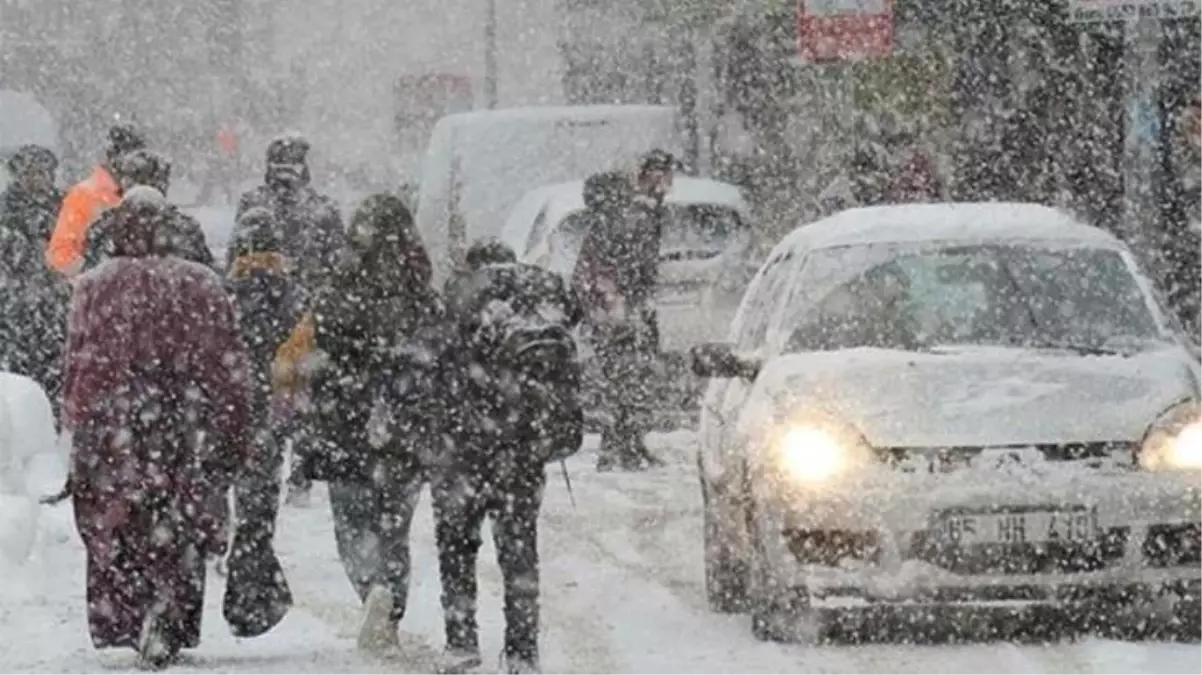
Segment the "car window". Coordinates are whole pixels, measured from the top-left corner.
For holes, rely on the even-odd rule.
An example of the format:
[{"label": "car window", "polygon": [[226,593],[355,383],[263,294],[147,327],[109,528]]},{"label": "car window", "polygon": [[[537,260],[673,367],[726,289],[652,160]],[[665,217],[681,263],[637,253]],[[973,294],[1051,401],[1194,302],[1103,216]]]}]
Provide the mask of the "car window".
[{"label": "car window", "polygon": [[704,257],[721,253],[735,237],[744,231],[745,225],[736,210],[726,206],[702,204],[671,204],[661,243],[662,257],[672,259]]},{"label": "car window", "polygon": [[546,207],[544,206],[538,213],[534,220],[526,243],[525,250],[530,251],[541,242],[546,232],[547,226]]},{"label": "car window", "polygon": [[[913,349],[950,345],[973,345],[1110,349],[1129,349],[1167,338],[1152,312],[1149,299],[1139,286],[1126,260],[1117,251],[1079,247],[1067,248],[1009,245],[1005,246],[952,246],[909,252],[882,247],[866,257],[863,250],[844,257],[841,273],[806,302],[791,304],[788,322],[791,331],[786,351],[815,351],[866,346],[899,349]],[[846,252],[832,249],[820,253],[833,259]]]},{"label": "car window", "polygon": [[766,265],[761,280],[751,290],[739,312],[742,322],[739,333],[735,338],[737,350],[746,352],[760,349],[765,343],[771,322],[781,304],[782,294],[790,277],[792,253],[789,252],[775,258]]}]

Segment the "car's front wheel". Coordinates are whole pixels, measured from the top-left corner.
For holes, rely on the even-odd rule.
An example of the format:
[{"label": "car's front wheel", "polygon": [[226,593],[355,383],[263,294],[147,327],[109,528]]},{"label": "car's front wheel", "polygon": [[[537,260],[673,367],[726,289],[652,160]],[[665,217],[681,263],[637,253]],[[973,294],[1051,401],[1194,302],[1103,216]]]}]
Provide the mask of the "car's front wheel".
[{"label": "car's front wheel", "polygon": [[702,478],[704,555],[705,571],[705,585],[708,604],[712,611],[720,613],[738,613],[746,611],[748,598],[748,570],[746,564],[732,548],[723,523],[723,519]]}]

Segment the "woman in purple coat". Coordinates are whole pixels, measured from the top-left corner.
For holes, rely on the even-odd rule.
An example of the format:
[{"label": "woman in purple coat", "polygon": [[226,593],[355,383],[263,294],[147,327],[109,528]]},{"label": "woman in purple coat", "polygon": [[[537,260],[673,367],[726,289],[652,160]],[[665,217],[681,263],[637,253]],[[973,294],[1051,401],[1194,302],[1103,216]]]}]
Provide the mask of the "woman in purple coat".
[{"label": "woman in purple coat", "polygon": [[117,209],[113,240],[115,256],[75,280],[65,357],[64,416],[73,444],[68,492],[73,499],[76,525],[87,551],[87,608],[92,642],[97,648],[128,647],[137,649],[144,666],[158,669],[170,663],[181,649],[197,647],[204,593],[206,556],[219,554],[225,546],[226,497],[232,478],[244,460],[249,409],[247,357],[238,334],[232,305],[217,274],[203,266],[160,254],[166,220],[165,200],[152,188],[136,188]]}]

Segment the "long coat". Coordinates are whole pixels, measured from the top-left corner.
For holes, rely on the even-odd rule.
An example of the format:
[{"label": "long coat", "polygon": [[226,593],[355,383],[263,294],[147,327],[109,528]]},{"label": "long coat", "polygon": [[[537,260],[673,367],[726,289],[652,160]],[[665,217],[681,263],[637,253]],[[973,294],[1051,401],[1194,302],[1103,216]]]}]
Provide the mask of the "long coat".
[{"label": "long coat", "polygon": [[95,647],[136,646],[140,625],[149,610],[162,611],[167,635],[182,649],[198,645],[203,596],[205,554],[221,550],[225,516],[222,508],[232,477],[244,461],[249,411],[247,357],[236,328],[233,308],[219,277],[207,268],[172,257],[118,258],[108,260],[76,280],[70,315],[64,377],[64,417],[74,437],[69,487],[74,503],[75,522],[87,552],[88,622]]}]

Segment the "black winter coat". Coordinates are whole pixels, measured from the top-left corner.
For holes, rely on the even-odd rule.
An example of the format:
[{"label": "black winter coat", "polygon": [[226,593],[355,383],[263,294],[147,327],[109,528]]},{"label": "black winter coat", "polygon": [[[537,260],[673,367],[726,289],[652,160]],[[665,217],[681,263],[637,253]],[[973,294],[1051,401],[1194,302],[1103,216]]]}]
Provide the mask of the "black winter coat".
[{"label": "black winter coat", "polygon": [[[342,219],[335,201],[306,185],[291,187],[264,185],[242,195],[235,214],[238,219],[249,209],[259,207],[269,209],[282,230],[277,234],[284,253],[294,265],[297,283],[308,292],[315,293],[329,282],[346,239]],[[240,226],[236,225],[230,241],[238,240]],[[227,268],[232,263],[233,251],[232,246],[227,258]]]},{"label": "black winter coat", "polygon": [[299,294],[283,269],[281,255],[262,257],[263,264],[237,269],[227,283],[234,299],[240,333],[249,355],[252,379],[252,404],[256,422],[261,423],[266,419],[272,395],[271,366],[277,350],[287,339],[301,317],[303,305]]},{"label": "black winter coat", "polygon": [[578,258],[573,276],[573,285],[589,313],[598,307],[600,285],[608,282],[614,285],[630,308],[646,308],[652,303],[659,283],[659,255],[667,214],[666,207],[639,198],[633,202],[628,209],[618,212],[591,211],[589,215],[590,224]]},{"label": "black winter coat", "polygon": [[47,268],[44,256],[47,243],[61,203],[62,194],[55,190],[33,195],[14,182],[0,196],[0,369],[32,377],[46,390],[52,401],[56,401],[61,371],[61,354],[66,335],[66,321],[70,292],[64,281]]},{"label": "black winter coat", "polygon": [[[343,266],[313,301],[316,348],[324,362],[314,376],[311,388],[320,447],[310,460],[307,473],[316,480],[369,481],[378,458],[386,456],[420,462],[427,446],[439,440],[441,431],[440,362],[438,357],[445,350],[442,300],[427,285],[388,289],[374,283],[375,277],[361,268]],[[383,448],[372,448],[367,433],[376,401],[384,401],[401,417],[389,443]]]}]

